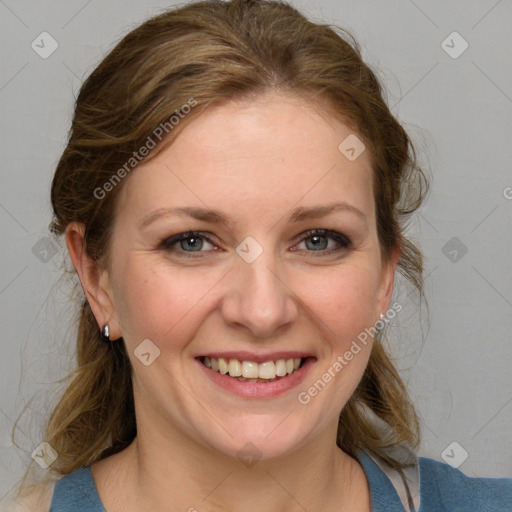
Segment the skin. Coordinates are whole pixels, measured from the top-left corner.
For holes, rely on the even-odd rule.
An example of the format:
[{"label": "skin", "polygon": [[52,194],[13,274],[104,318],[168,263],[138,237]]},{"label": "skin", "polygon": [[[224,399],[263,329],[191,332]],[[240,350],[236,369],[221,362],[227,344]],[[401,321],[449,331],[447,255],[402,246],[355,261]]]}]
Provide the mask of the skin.
[{"label": "skin", "polygon": [[[348,510],[371,511],[368,484],[359,463],[335,446],[338,416],[360,381],[370,356],[371,341],[305,406],[296,397],[321,377],[366,327],[373,326],[390,304],[398,251],[385,261],[378,243],[369,151],[350,162],[337,147],[353,130],[297,97],[271,92],[257,99],[239,100],[210,109],[184,127],[174,143],[126,177],[117,205],[109,264],[102,267],[89,259],[83,249],[83,226],[71,223],[66,232],[67,247],[99,325],[109,324],[113,341],[122,335],[132,363],[138,436],[127,449],[91,466],[101,500],[109,512],[138,510],[259,511]],[[194,358],[201,353],[242,349],[257,353],[284,350],[304,350],[317,357],[306,381],[281,396],[264,399],[243,399],[220,388],[204,375]],[[233,221],[229,226],[183,216],[166,215],[141,228],[142,220],[157,209],[190,206],[220,210]],[[293,208],[325,205],[343,201],[362,211],[364,219],[347,209],[299,222],[287,220]],[[161,241],[190,230],[205,232],[209,238],[194,252],[192,240],[164,249]],[[134,356],[134,349],[147,338],[160,348],[160,356],[147,367]],[[235,252],[238,245],[250,235],[264,250],[254,262],[248,263]],[[316,247],[306,230],[327,229],[344,234],[352,241],[348,248],[321,234]],[[236,454],[249,441],[262,457],[254,466],[246,467]]]}]

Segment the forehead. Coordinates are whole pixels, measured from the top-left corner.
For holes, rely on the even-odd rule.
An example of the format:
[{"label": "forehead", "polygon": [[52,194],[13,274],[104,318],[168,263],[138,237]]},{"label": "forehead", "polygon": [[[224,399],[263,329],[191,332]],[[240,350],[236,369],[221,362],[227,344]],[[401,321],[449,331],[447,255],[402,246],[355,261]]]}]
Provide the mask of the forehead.
[{"label": "forehead", "polygon": [[327,110],[296,96],[271,93],[256,99],[234,101],[209,108],[185,126],[174,141],[154,158],[138,166],[124,185],[118,200],[118,211],[129,205],[130,209],[145,214],[158,208],[190,205],[220,207],[227,204],[232,209],[235,204],[245,215],[260,210],[268,211],[300,203],[304,205],[341,200],[350,201],[371,216],[372,190],[372,174],[368,152],[364,150],[355,160],[351,160],[338,148],[347,138],[356,136],[348,126],[333,117]]}]

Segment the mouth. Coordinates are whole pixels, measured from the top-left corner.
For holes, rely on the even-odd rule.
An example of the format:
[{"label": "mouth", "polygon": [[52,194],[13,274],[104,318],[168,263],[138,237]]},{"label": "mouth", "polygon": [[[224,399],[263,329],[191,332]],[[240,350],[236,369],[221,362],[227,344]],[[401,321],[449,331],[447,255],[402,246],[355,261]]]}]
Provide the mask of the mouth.
[{"label": "mouth", "polygon": [[314,357],[301,357],[269,359],[265,361],[259,362],[248,360],[243,360],[234,358],[201,356],[197,359],[207,368],[224,376],[229,377],[240,382],[257,383],[271,383],[285,378],[299,371],[306,363],[315,359]]}]

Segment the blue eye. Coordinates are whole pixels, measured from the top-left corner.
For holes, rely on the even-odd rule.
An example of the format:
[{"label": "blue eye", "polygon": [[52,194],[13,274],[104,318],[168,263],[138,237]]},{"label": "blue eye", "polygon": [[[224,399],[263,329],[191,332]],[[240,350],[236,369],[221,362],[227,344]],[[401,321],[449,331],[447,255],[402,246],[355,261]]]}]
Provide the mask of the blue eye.
[{"label": "blue eye", "polygon": [[185,252],[205,252],[200,250],[205,246],[205,242],[213,245],[205,235],[199,232],[187,232],[175,236],[165,240],[162,242],[161,247],[166,250],[174,251],[177,249],[173,247],[179,243],[181,250]]},{"label": "blue eye", "polygon": [[[311,230],[305,233],[306,235],[299,244],[305,243],[306,247],[313,250],[307,252],[319,252],[325,254],[327,254],[349,248],[351,247],[351,241],[344,235],[334,231],[319,229]],[[338,244],[338,247],[329,247],[329,240],[337,243],[333,245]],[[308,245],[308,240],[312,241]]]},{"label": "blue eye", "polygon": [[[348,249],[352,246],[350,239],[344,235],[334,231],[319,229],[315,229],[306,232],[302,238],[298,245],[305,243],[306,249],[293,249],[294,252],[298,250],[309,252],[317,252],[318,256],[325,255]],[[214,251],[220,250],[205,233],[189,231],[190,232],[182,233],[162,241],[159,248],[169,252],[180,253],[186,257],[196,257],[190,253],[200,253],[212,251],[206,245],[211,245]]]}]

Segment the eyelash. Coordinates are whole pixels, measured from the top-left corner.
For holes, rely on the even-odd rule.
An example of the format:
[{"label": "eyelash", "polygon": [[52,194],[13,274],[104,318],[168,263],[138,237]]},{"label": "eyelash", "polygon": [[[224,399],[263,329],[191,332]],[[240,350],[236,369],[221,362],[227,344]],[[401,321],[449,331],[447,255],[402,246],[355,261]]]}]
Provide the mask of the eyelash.
[{"label": "eyelash", "polygon": [[[298,243],[301,243],[307,239],[317,236],[330,238],[339,244],[339,248],[320,250],[316,251],[312,250],[301,250],[311,253],[319,253],[314,257],[327,255],[351,248],[352,244],[351,240],[346,236],[335,231],[320,229],[307,230]],[[168,251],[177,251],[173,246],[181,241],[193,238],[202,238],[207,240],[210,244],[215,245],[215,244],[206,233],[193,231],[179,234],[170,238],[164,239],[161,243],[159,248]],[[199,257],[191,255],[195,253],[210,252],[208,251],[187,251],[181,250],[180,253],[189,258],[195,258]]]}]

